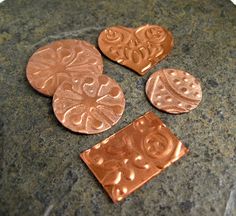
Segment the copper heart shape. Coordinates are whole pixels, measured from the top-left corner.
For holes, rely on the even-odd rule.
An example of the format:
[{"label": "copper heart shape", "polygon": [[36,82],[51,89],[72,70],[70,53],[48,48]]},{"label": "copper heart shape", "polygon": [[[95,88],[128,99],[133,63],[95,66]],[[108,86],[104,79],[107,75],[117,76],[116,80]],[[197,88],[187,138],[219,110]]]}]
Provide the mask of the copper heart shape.
[{"label": "copper heart shape", "polygon": [[101,50],[106,56],[112,60],[117,62],[133,70],[139,74],[144,75],[147,71],[164,58],[168,55],[173,46],[173,38],[172,33],[160,26],[156,25],[146,25],[134,29],[121,26],[110,27],[101,32],[98,39],[98,43]]}]

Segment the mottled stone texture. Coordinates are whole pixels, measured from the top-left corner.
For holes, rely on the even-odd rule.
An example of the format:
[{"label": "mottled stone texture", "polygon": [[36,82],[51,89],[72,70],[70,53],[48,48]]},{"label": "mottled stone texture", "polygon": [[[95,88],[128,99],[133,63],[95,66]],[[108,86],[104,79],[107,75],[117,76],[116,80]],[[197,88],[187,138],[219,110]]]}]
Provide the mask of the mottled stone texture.
[{"label": "mottled stone texture", "polygon": [[[0,215],[102,215],[141,215],[224,215],[228,216],[235,215],[236,153],[236,86],[236,7],[228,0],[190,0],[186,1],[174,0],[118,1],[74,0],[7,0],[0,4],[0,83],[1,87],[0,98],[0,134],[1,138],[0,159]],[[127,102],[124,115],[117,125],[103,134],[88,136],[71,133],[58,123],[52,112],[51,99],[40,95],[33,90],[26,81],[25,70],[27,60],[38,47],[56,39],[69,38],[80,38],[95,44],[99,33],[105,27],[113,25],[139,26],[147,23],[163,25],[173,32],[175,40],[175,47],[169,56],[143,77],[139,76],[127,69],[104,58],[105,72],[117,81],[124,90]],[[114,205],[79,157],[79,153],[99,142],[149,110],[154,111],[190,149],[190,153],[121,203]],[[202,81],[203,99],[199,107],[188,114],[172,115],[160,112],[152,107],[145,97],[144,89],[145,83],[150,74],[163,67],[172,67],[188,71]]]}]

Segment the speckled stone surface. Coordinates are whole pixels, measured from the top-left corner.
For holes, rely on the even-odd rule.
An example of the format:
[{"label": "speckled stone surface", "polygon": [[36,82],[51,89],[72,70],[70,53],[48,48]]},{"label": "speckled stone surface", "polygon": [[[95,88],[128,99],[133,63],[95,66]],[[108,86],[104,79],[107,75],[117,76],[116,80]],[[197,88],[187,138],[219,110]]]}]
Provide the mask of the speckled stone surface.
[{"label": "speckled stone surface", "polygon": [[[124,216],[133,215],[197,215],[223,215],[227,216],[236,215],[236,20],[236,7],[228,0],[210,0],[166,1],[160,0],[130,1],[62,0],[5,0],[0,6],[0,138],[0,215],[78,215],[82,216],[93,215],[120,215]],[[147,23],[162,25],[172,31],[175,39],[175,47],[169,56],[143,77],[139,76],[127,69],[104,58],[105,72],[117,81],[124,90],[126,97],[126,109],[124,115],[117,125],[102,134],[89,136],[72,133],[61,126],[53,115],[50,98],[42,96],[33,90],[27,82],[25,75],[27,60],[38,47],[56,39],[69,38],[80,38],[95,44],[99,33],[103,28],[113,25],[123,25],[134,27]],[[190,149],[190,153],[119,204],[114,205],[99,184],[79,157],[79,153],[99,142],[149,110],[154,111]],[[188,114],[172,115],[160,112],[150,105],[144,94],[145,82],[154,71],[163,67],[173,67],[188,71],[202,81],[203,99],[199,107]]]}]

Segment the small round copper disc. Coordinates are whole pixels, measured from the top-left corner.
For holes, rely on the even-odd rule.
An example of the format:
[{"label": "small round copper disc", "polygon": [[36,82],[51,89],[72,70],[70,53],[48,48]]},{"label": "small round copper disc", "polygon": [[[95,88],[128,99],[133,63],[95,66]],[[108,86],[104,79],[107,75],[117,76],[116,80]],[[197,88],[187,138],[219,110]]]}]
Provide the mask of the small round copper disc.
[{"label": "small round copper disc", "polygon": [[79,40],[71,39],[61,40],[53,42],[40,48],[33,54],[29,60],[26,70],[26,75],[28,80],[32,87],[41,93],[48,96],[53,96],[56,89],[64,80],[70,79],[72,74],[91,73],[97,73],[101,74],[103,71],[103,61],[101,55],[97,49],[92,45],[87,42]]},{"label": "small round copper disc", "polygon": [[157,108],[163,111],[170,113],[176,114],[188,112],[193,109],[197,107],[200,102],[202,98],[202,92],[201,88],[200,83],[197,79],[188,73],[180,70],[174,69],[162,69],[152,74],[149,78],[146,84],[146,94],[151,103]]},{"label": "small round copper disc", "polygon": [[125,98],[121,88],[114,80],[105,75],[98,75],[88,74],[86,75],[73,77],[70,81],[66,81],[61,84],[57,89],[53,97],[53,109],[56,116],[59,121],[67,128],[73,131],[88,134],[94,134],[102,132],[108,129],[119,121],[124,111],[125,105]]}]

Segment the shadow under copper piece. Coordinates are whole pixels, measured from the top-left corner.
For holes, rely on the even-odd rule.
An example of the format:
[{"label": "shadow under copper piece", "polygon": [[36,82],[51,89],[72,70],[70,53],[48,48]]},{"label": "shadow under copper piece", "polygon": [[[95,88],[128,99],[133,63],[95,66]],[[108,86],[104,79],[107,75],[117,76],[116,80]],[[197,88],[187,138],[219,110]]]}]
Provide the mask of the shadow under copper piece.
[{"label": "shadow under copper piece", "polygon": [[70,79],[71,75],[75,74],[92,73],[97,73],[101,74],[103,71],[103,61],[101,55],[97,49],[92,45],[86,41],[71,39],[66,39],[53,42],[40,48],[33,54],[29,60],[26,70],[26,75],[29,82],[34,89],[43,94],[47,96],[53,96],[56,89],[64,80]]},{"label": "shadow under copper piece", "polygon": [[171,50],[173,46],[173,37],[171,33],[163,27],[156,25],[146,25],[136,28],[129,28],[121,26],[110,27],[101,32],[99,36],[98,41],[99,47],[104,54],[110,59],[119,63],[135,71],[140,75],[145,75],[153,66],[159,62],[168,55]]},{"label": "shadow under copper piece", "polygon": [[114,202],[120,201],[153,177],[159,174],[164,169],[180,158],[189,151],[168,128],[163,123],[154,113],[148,112],[129,125],[98,144],[82,153],[80,156],[102,185]]},{"label": "shadow under copper piece", "polygon": [[202,92],[200,82],[194,77],[188,73],[180,70],[174,69],[162,69],[152,74],[149,78],[146,84],[146,94],[151,103],[157,108],[161,110],[169,113],[176,114],[185,113],[190,111],[198,106],[202,98]]},{"label": "shadow under copper piece", "polygon": [[57,89],[53,97],[53,109],[55,114],[57,118],[64,126],[72,131],[81,133],[90,134],[94,134],[102,132],[108,129],[118,122],[122,115],[125,107],[125,98],[121,88],[116,82],[116,81],[105,75],[99,74],[87,74],[82,76],[73,76],[71,80],[63,82]]}]

